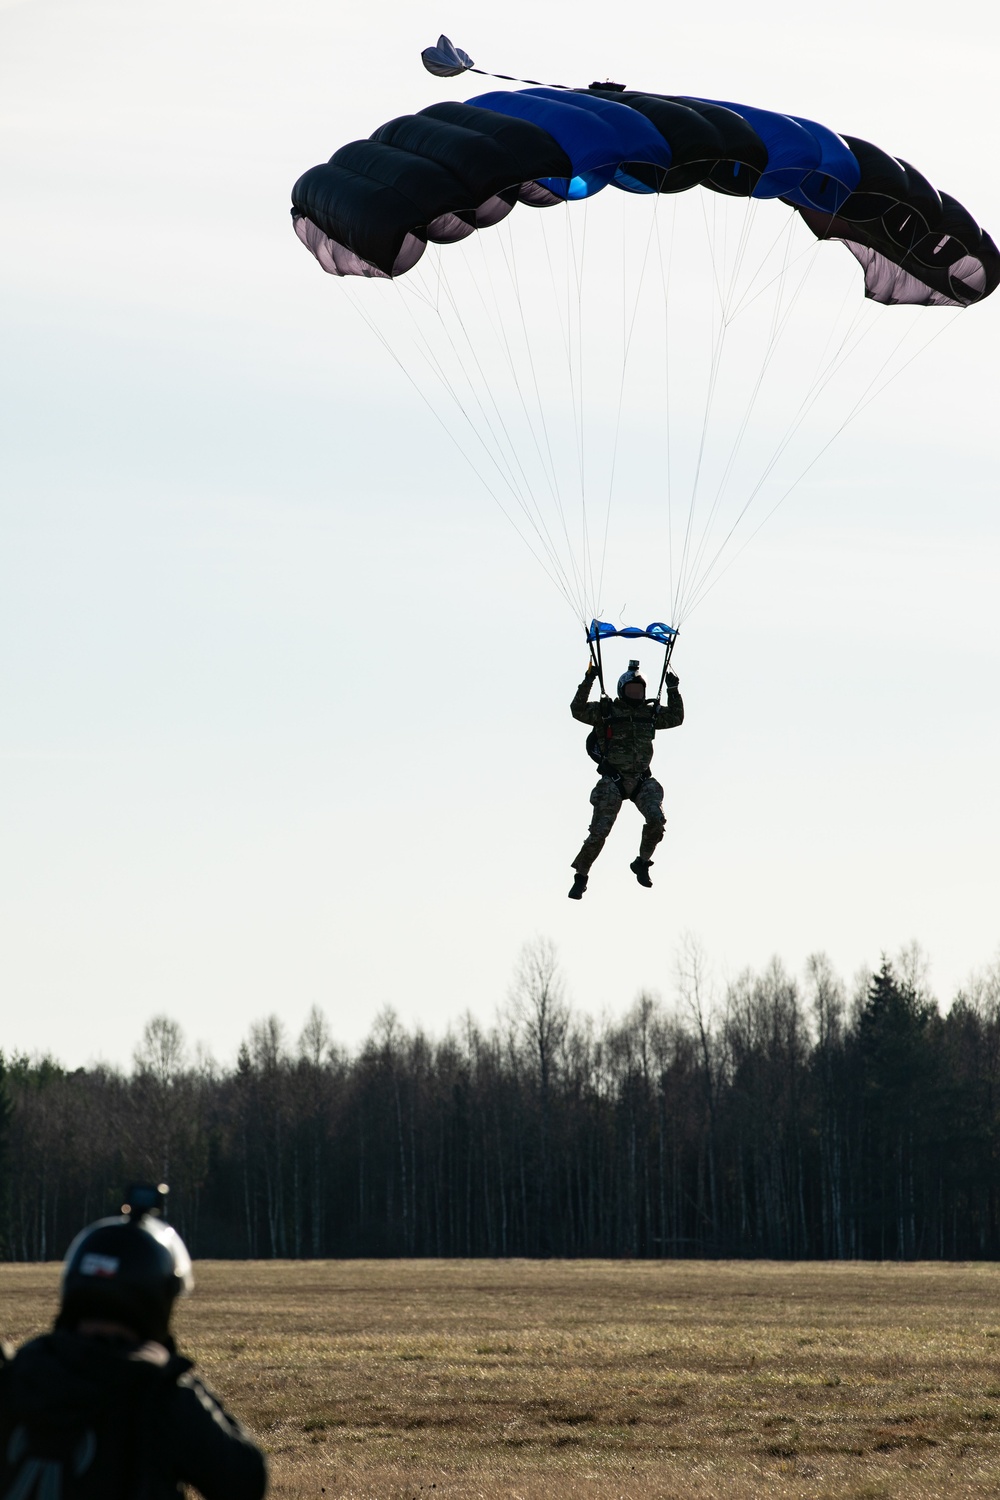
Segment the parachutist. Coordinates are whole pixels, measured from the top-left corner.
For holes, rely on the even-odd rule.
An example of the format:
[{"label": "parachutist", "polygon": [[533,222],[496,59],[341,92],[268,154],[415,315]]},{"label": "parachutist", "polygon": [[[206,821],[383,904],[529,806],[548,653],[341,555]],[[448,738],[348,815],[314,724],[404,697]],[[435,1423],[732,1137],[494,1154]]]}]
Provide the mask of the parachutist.
[{"label": "parachutist", "polygon": [[684,710],[677,675],[666,671],[667,703],[646,698],[646,684],[635,661],[618,680],[616,699],[604,697],[597,703],[588,702],[597,673],[592,660],[571,702],[572,717],[593,727],[586,748],[597,762],[600,776],[589,798],[594,811],[586,840],[571,865],[577,873],[568,897],[580,900],[586,889],[589,870],[602,849],[625,799],[632,800],[644,818],[638,857],[630,866],[640,885],[651,887],[650,870],[653,852],[663,837],[665,818],[662,808],[663,788],[650,771],[655,731],[679,726],[683,722]]}]

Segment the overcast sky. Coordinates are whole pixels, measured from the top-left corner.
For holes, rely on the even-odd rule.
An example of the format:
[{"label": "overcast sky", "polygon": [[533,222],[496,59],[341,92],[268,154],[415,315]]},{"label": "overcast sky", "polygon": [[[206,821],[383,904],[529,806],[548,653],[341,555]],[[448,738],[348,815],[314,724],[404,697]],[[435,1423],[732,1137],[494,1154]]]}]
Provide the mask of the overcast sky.
[{"label": "overcast sky", "polygon": [[[462,461],[439,435],[342,294],[292,235],[289,188],[304,169],[399,113],[481,90],[481,80],[434,81],[418,55],[444,29],[484,67],[575,84],[608,76],[657,91],[736,99],[815,118],[906,157],[998,234],[1000,194],[994,147],[1000,23],[986,0],[963,9],[951,32],[938,5],[722,3],[706,13],[634,6],[619,34],[603,5],[507,4],[343,6],[227,0],[149,6],[130,0],[0,0],[0,259],[2,919],[0,1047],[127,1063],[145,1020],[163,1011],[227,1060],[252,1021],[274,1011],[295,1036],[315,1003],[344,1043],[359,1042],[384,1006],[438,1034],[468,1008],[487,1021],[503,1001],[520,944],[540,932],[556,942],[572,1000],[591,1012],[624,1010],[641,988],[672,996],[675,955],[684,933],[700,940],[718,983],[778,953],[794,972],[822,949],[845,976],[916,938],[931,955],[931,984],[944,1002],[1000,945],[1000,676],[995,362],[1000,296],[954,319],[926,353],[837,441],[690,619],[676,651],[688,722],[656,743],[669,821],[648,892],[629,875],[639,820],[627,806],[580,904],[566,901],[571,861],[587,827],[592,770],[566,706],[587,659],[578,625]],[[620,577],[635,563],[641,624],[653,617],[642,527],[611,543]]]}]

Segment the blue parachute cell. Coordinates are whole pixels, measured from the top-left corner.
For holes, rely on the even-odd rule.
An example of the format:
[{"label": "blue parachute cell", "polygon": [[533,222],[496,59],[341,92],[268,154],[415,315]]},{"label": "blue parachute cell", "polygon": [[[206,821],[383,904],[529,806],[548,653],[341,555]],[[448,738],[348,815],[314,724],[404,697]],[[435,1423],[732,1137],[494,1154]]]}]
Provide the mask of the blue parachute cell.
[{"label": "blue parachute cell", "polygon": [[[614,181],[622,162],[637,160],[669,168],[672,159],[669,145],[645,117],[626,107],[591,96],[544,88],[536,88],[513,92],[493,91],[470,99],[467,103],[536,124],[547,131],[568,155],[575,171],[572,179],[540,178],[539,183],[559,198],[574,200],[592,196]],[[630,178],[621,184],[633,191]]]},{"label": "blue parachute cell", "polygon": [[838,212],[852,192],[857,189],[861,180],[861,169],[858,160],[841,136],[827,127],[810,120],[799,117],[792,117],[812,135],[819,145],[822,153],[819,166],[805,175],[799,187],[784,195],[789,203],[831,214]]},{"label": "blue parachute cell", "polygon": [[785,196],[799,188],[804,177],[820,168],[823,157],[821,145],[806,127],[790,116],[728,101],[702,99],[697,102],[720,105],[740,115],[751,126],[765,146],[768,154],[767,167],[753,190],[753,196],[759,198],[775,198]]}]

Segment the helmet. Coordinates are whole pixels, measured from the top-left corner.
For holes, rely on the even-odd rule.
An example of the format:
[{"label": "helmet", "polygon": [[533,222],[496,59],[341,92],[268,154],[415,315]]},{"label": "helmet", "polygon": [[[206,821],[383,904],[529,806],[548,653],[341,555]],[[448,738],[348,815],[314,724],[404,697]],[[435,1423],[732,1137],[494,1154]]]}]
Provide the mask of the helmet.
[{"label": "helmet", "polygon": [[61,1302],[56,1328],[73,1329],[84,1318],[98,1318],[123,1323],[144,1339],[169,1340],[169,1320],[175,1298],[192,1290],[193,1280],[190,1257],[180,1237],[172,1227],[150,1214],[104,1218],[82,1230],[71,1243],[64,1261],[61,1283]]},{"label": "helmet", "polygon": [[630,665],[630,668],[619,677],[617,687],[617,694],[619,698],[623,698],[625,688],[629,683],[636,682],[641,684],[644,691],[643,695],[645,698],[645,692],[646,684],[644,679],[638,669],[637,661],[634,666]]}]

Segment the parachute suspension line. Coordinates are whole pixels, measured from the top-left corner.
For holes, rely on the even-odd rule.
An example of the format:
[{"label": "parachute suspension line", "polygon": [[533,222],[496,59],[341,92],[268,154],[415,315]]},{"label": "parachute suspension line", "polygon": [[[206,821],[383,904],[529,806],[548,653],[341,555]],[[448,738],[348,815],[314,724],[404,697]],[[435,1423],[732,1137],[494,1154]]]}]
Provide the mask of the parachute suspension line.
[{"label": "parachute suspension line", "polygon": [[[768,247],[750,282],[752,287],[784,236],[781,271],[766,283],[766,287],[776,285],[775,299],[770,318],[768,339],[740,421],[735,431],[724,468],[717,485],[707,520],[700,529],[700,541],[689,563],[683,588],[679,583],[675,619],[679,623],[689,611],[715,561],[706,569],[704,565],[706,554],[760,394],[780,343],[791,321],[794,310],[816,261],[815,244],[807,255],[807,265],[787,304],[783,305],[790,278],[788,270],[804,256],[792,256],[794,221],[790,220]],[[750,202],[725,293],[723,314],[728,328],[748,304],[745,291],[737,298],[739,278],[748,254],[751,227],[756,218],[756,205]],[[776,455],[766,465],[765,474],[773,467]]]},{"label": "parachute suspension line", "polygon": [[[476,387],[474,379],[453,338],[446,320],[438,316],[437,325],[451,349],[456,364],[464,377],[483,424],[494,445],[492,450],[434,351],[426,334],[417,323],[407,299],[410,294],[410,286],[399,280],[393,281],[413,326],[415,345],[464,418],[470,431],[493,465],[546,554],[550,567],[561,579],[560,590],[574,609],[572,585],[535,502],[531,486],[518,457],[517,447],[511,439],[488,378],[483,370],[445,271],[439,276],[446,300],[464,337],[488,400],[497,412],[497,418],[506,441],[506,451]],[[523,486],[518,481],[514,469],[515,464],[520,473]]]},{"label": "parachute suspension line", "polygon": [[[495,411],[499,430],[494,426],[472,374],[446,322],[442,317],[439,306],[435,312],[436,324],[448,345],[493,443],[492,459],[528,519],[530,514],[514,468],[520,467],[516,451],[507,434],[502,413]],[[401,304],[409,318],[416,347],[474,430],[475,424],[470,417],[454,383],[437,356],[426,332],[417,321],[410,305],[416,284],[409,286],[399,281],[394,281]],[[496,405],[449,283],[442,267],[438,279],[439,292],[443,286],[446,301],[469,348],[472,364],[478,369],[487,397],[496,410]],[[491,452],[478,430],[475,434],[486,451]],[[526,490],[528,485],[522,468],[520,476]],[[505,448],[501,433],[508,440]]]},{"label": "parachute suspension line", "polygon": [[[569,280],[564,281],[566,302],[565,311],[562,307],[562,294],[553,263],[547,228],[549,221],[542,209],[539,223],[552,290],[552,304],[557,310],[567,368],[567,381],[576,437],[576,445],[579,450],[579,419],[573,374],[572,327]],[[573,570],[579,581],[580,595],[580,615],[585,627],[589,622],[587,607],[586,590],[570,537],[566,518],[563,512],[562,519],[568,554],[572,561]],[[568,217],[570,206],[567,202],[563,210]],[[564,240],[568,248],[568,239],[564,233]]]},{"label": "parachute suspension line", "polygon": [[[518,451],[518,446],[512,438],[497,402],[492,383],[483,368],[473,342],[469,337],[457,299],[451,293],[449,285],[449,298],[455,317],[464,336],[489,401],[495,411],[503,429],[509,452],[521,475],[534,515],[530,516],[527,501],[522,500],[522,509],[531,521],[537,535],[544,535],[547,551],[566,582],[567,589],[572,589],[571,576],[575,579],[576,589],[582,598],[582,582],[575,564],[575,559],[572,548],[567,545],[567,555],[570,567],[570,573],[560,562],[548,528],[541,513],[531,482],[524,470]],[[519,399],[523,399],[515,366],[512,372]],[[476,282],[477,289],[485,311],[489,315],[480,284]],[[455,350],[463,371],[467,374],[459,353]],[[448,330],[444,328],[445,334],[454,349]],[[501,335],[497,332],[498,342],[502,342]],[[488,414],[484,412],[484,418],[489,421]],[[504,320],[501,314],[500,321],[502,326]],[[481,401],[478,406],[483,410]]]},{"label": "parachute suspension line", "polygon": [[[504,315],[482,238],[476,237],[486,281],[492,294],[495,319],[491,316],[480,280],[473,278],[477,293],[502,349],[549,493],[557,513],[562,514],[561,500],[538,388],[538,383],[524,322],[512,245],[507,245],[501,236],[494,241],[500,248],[510,280],[512,294],[521,316],[521,324],[526,342],[527,359],[533,385],[538,412],[546,442],[546,454],[539,443],[535,417],[529,409],[518,372],[517,363],[507,332],[508,320]],[[525,484],[539,524],[554,552],[555,546],[530,480],[524,475]],[[523,475],[523,466],[519,463]]]},{"label": "parachute suspension line", "polygon": [[[724,319],[720,320],[717,334],[715,327],[715,305],[714,300],[712,304],[711,356],[697,457],[678,569],[678,575],[672,610],[672,624],[680,618],[681,599],[693,531],[698,494],[699,481],[704,458],[714,392],[719,370],[726,327]],[[716,289],[721,300],[721,289],[718,283],[717,267],[713,253],[712,262]],[[705,226],[708,233],[707,215]]]},{"label": "parachute suspension line", "polygon": [[[827,353],[848,310],[851,302],[856,299],[856,290],[852,282],[848,281],[845,295],[831,326],[830,331],[816,362],[813,375],[808,390],[813,390],[823,373],[836,358],[836,353],[827,362]],[[861,321],[865,310],[863,304],[849,320],[847,331],[841,339],[839,349],[843,349],[852,333],[854,326]]]},{"label": "parachute suspension line", "polygon": [[664,271],[659,209],[662,195],[656,194],[656,211],[654,215],[662,297],[664,349],[664,410],[666,442],[667,540],[669,597],[675,601],[672,484],[672,467],[673,451],[671,435],[670,358],[670,285],[677,214],[676,205],[672,197],[669,201],[670,217],[670,233],[666,271]]},{"label": "parachute suspension line", "polygon": [[[504,416],[497,405],[494,394],[466,325],[456,298],[448,282],[446,272],[442,269],[440,274],[445,290],[446,298],[468,351],[472,366],[479,377],[488,405],[492,406],[496,419],[495,426],[468,364],[444,320],[438,315],[438,325],[447,342],[485,424],[497,451],[497,461],[506,470],[512,490],[516,492],[521,508],[527,519],[531,519],[529,503],[532,498],[531,487],[520,460],[517,448],[511,439]],[[453,384],[434,354],[426,335],[417,329],[417,336],[423,340],[426,353],[446,389],[457,399]]]},{"label": "parachute suspension line", "polygon": [[[766,282],[751,296],[750,291],[770,256],[788,230],[787,224],[774,238],[758,269],[737,305],[733,310],[730,321],[734,321],[751,306],[777,281],[781,280],[802,259],[814,259],[817,248],[822,242],[813,239],[811,244],[806,244],[804,248]],[[788,222],[794,224],[794,219]]]},{"label": "parachute suspension line", "polygon": [[[580,505],[580,530],[581,564],[584,575],[584,589],[589,584],[587,603],[596,609],[587,509],[585,433],[585,387],[583,301],[583,286],[588,200],[584,199],[582,207],[583,232],[578,253],[574,229],[575,219],[568,201],[565,208],[566,244],[568,258],[572,266],[576,293],[575,308],[572,297],[573,287],[567,281],[567,325],[570,331],[570,381],[573,404]],[[575,372],[573,367],[574,329],[575,333]]]},{"label": "parachute suspension line", "polygon": [[[770,324],[769,338],[741,420],[735,434],[725,466],[691,568],[692,577],[699,579],[711,536],[759,395],[781,339],[788,325],[815,262],[814,253],[783,311],[782,304],[787,285],[787,274],[794,227],[793,219],[789,219],[786,229],[782,273],[776,278],[777,288]],[[773,461],[769,461],[766,472],[773,466]]]},{"label": "parachute suspension line", "polygon": [[[507,320],[500,316],[500,326],[505,347],[520,399],[528,421],[536,451],[554,504],[561,511],[562,502],[557,469],[554,460],[535,366],[520,293],[520,285],[514,243],[507,224],[502,224],[495,242],[502,254],[516,308],[533,389],[538,419],[545,442],[545,454],[542,453],[534,423],[529,415],[521,384],[517,377],[513,350],[507,337]],[[483,263],[499,309],[499,298],[494,285],[484,241],[477,236]]]},{"label": "parachute suspension line", "polygon": [[[752,234],[758,218],[758,201],[749,197],[743,219],[726,302],[726,323],[730,326],[738,315],[739,303],[734,308],[733,303],[736,296],[738,280],[748,253]],[[780,234],[775,237],[775,246],[780,240]]]},{"label": "parachute suspension line", "polygon": [[628,195],[621,193],[622,201],[622,358],[614,437],[611,456],[601,553],[601,562],[598,586],[594,596],[595,607],[599,605],[602,594],[621,427],[628,364],[647,266],[654,235],[658,228],[655,208],[661,195],[653,195],[653,211],[630,316],[628,311],[627,262],[626,248],[628,203],[624,201]]},{"label": "parachute suspension line", "polygon": [[[577,567],[569,532],[557,467],[554,456],[534,359],[532,353],[531,339],[521,299],[514,240],[509,227],[506,223],[498,227],[506,233],[496,241],[500,246],[511,283],[538,411],[538,416],[545,442],[546,460],[542,460],[533,426],[532,434],[558,515],[569,561],[579,591],[578,612],[585,625],[586,605],[582,580]],[[544,222],[540,226],[544,237]],[[519,397],[522,392],[518,383]]]},{"label": "parachute suspension line", "polygon": [[893,372],[883,384],[873,391],[872,387],[890,361],[900,350],[916,324],[913,322],[907,332],[898,342],[891,355],[887,358],[838,431],[841,431],[874,400],[879,396],[920,356],[948,329],[953,325],[966,309],[962,308],[954,308],[945,318],[940,327]]},{"label": "parachute suspension line", "polygon": [[626,279],[627,257],[627,241],[626,204],[622,202],[620,254],[621,258],[622,320],[622,346],[621,371],[614,433],[608,477],[602,541],[601,564],[598,587],[595,593],[598,614],[600,614],[611,512],[614,489],[626,373],[628,343],[627,330],[627,288]]},{"label": "parachute suspension line", "polygon": [[[570,408],[573,416],[574,441],[581,506],[585,520],[582,465],[581,418],[578,384],[574,364],[574,322],[577,334],[576,342],[579,354],[580,300],[580,272],[577,264],[572,233],[571,205],[567,202],[563,207],[565,218],[561,223],[564,257],[571,263],[572,278],[577,284],[577,314],[574,318],[570,277],[557,278],[547,226],[552,222],[545,209],[540,212],[539,222],[552,291],[552,305],[557,312],[566,364],[566,377]],[[563,511],[562,520],[567,549],[580,590],[580,616],[586,627],[594,614],[588,607],[586,579],[587,567],[587,551],[586,540],[580,551],[580,561],[578,565],[576,548],[570,538],[566,516]]]},{"label": "parachute suspension line", "polygon": [[[346,295],[373,335],[409,382],[430,413],[453,443],[462,457],[490,495],[501,512],[544,572],[565,600],[574,615],[578,613],[577,606],[565,587],[560,568],[555,572],[550,564],[536,549],[531,540],[520,527],[494,488],[476,465],[454,432],[395,351],[378,326],[367,313],[352,288],[345,288]],[[483,442],[456,395],[455,400],[475,437]],[[493,461],[493,456],[485,449],[488,457]],[[500,479],[506,479],[501,470]]]},{"label": "parachute suspension line", "polygon": [[706,236],[711,254],[711,264],[713,281],[717,300],[720,307],[724,304],[723,290],[720,284],[718,264],[715,249],[714,227],[717,207],[716,196],[712,194],[713,214],[713,227],[709,228],[705,194],[699,194],[699,199]]},{"label": "parachute suspension line", "polygon": [[[812,379],[797,410],[712,559],[701,575],[701,580],[690,609],[702,598],[707,590],[704,586],[711,575],[720,556],[751,505],[825,387],[872,330],[874,322],[852,343],[855,330],[865,316],[864,305],[855,313],[836,350],[825,364],[826,355],[848,303],[854,294],[854,288],[850,284],[816,365]],[[795,295],[799,295],[816,261],[814,253]]]},{"label": "parachute suspension line", "polygon": [[[689,569],[689,575],[692,579],[697,576],[723,496],[728,478],[734,464],[754,406],[766,373],[782,325],[779,320],[784,284],[783,277],[778,280],[778,290],[771,316],[768,341],[742,420],[737,429],[726,466],[714,498],[697,548]],[[683,611],[683,600],[678,607],[678,619]],[[730,292],[734,285],[731,281]],[[727,328],[730,321],[727,317]]]},{"label": "parachute suspension line", "polygon": [[[454,386],[435,354],[426,335],[417,323],[408,302],[406,285],[394,280],[403,306],[410,318],[417,346],[427,362],[462,413],[470,428],[493,462],[529,524],[545,549],[553,566],[565,573],[543,525],[533,514],[529,500],[533,500],[531,488],[488,379],[484,372],[447,278],[446,271],[442,270],[441,279],[446,298],[467,345],[471,359],[480,377],[487,399],[494,409],[502,440],[478,391],[474,380],[446,322],[438,316],[437,323],[449,346],[496,450],[492,454]],[[520,471],[520,483],[514,469]]]},{"label": "parachute suspension line", "polygon": [[[728,230],[728,216],[722,216],[722,257],[726,287],[720,305],[721,315],[728,326],[733,320],[735,313],[732,305],[735,297],[739,278],[747,253],[753,228],[756,222],[757,200],[748,197],[742,219],[740,233],[731,269],[726,277]],[[716,246],[718,235],[714,227],[718,216],[720,201],[718,195],[713,194],[713,234],[710,240],[714,264],[716,257]]]},{"label": "parachute suspension line", "polygon": [[[725,289],[720,282],[717,245],[717,204],[713,195],[713,221],[710,229],[704,198],[702,194],[702,215],[712,261],[713,277],[719,302],[717,333],[715,328],[716,306],[712,302],[712,353],[699,444],[673,606],[673,623],[678,624],[683,617],[686,591],[690,586],[692,541],[700,482],[729,321],[729,305],[735,293],[736,279],[746,253],[746,248],[754,218],[755,200],[748,199],[734,264]],[[725,265],[723,261],[723,277],[725,281]]]},{"label": "parachute suspension line", "polygon": [[[956,309],[954,315],[916,350],[876,389],[872,389],[886,368],[899,353],[915,325],[911,324],[903,333],[836,430],[786,489],[712,581],[701,590],[691,609],[695,608],[725,574],[766,523],[805,477],[816,465],[849,424],[879,396],[921,355],[950,327],[963,309]],[[871,330],[873,323],[841,361],[842,366]],[[879,308],[880,320],[887,308]],[[816,391],[813,402],[820,392]],[[857,314],[851,324],[857,321]]]},{"label": "parachute suspension line", "polygon": [[[790,421],[770,458],[751,489],[744,503],[702,575],[701,582],[690,605],[689,613],[698,604],[708,591],[708,582],[720,557],[752,504],[810,411],[830,381],[846,363],[876,325],[874,320],[855,340],[854,333],[866,312],[863,307],[855,313],[836,350],[826,366],[818,369],[797,410]],[[784,494],[787,495],[798,481],[797,479]]]},{"label": "parachute suspension line", "polygon": [[[683,611],[683,593],[691,572],[690,553],[701,478],[718,379],[721,371],[725,339],[729,327],[728,308],[734,294],[736,278],[743,259],[751,221],[752,200],[748,200],[737,255],[726,291],[720,286],[716,230],[718,204],[713,194],[712,227],[710,231],[703,196],[701,207],[712,260],[713,275],[719,300],[719,320],[718,333],[714,333],[715,307],[713,302],[713,349],[697,461],[689,505],[688,520],[680,565],[674,609],[674,621],[680,621]],[[725,272],[725,262],[723,258],[723,276]]]}]

